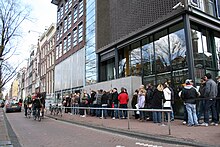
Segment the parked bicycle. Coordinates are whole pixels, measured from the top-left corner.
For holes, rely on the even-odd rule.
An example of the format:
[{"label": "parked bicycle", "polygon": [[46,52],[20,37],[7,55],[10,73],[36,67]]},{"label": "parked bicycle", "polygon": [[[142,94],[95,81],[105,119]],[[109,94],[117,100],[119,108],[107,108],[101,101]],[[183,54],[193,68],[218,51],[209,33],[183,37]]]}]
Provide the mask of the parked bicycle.
[{"label": "parked bicycle", "polygon": [[62,118],[62,104],[58,103],[60,104],[54,104],[50,105],[50,108],[49,108],[51,116],[52,115],[60,115]]}]

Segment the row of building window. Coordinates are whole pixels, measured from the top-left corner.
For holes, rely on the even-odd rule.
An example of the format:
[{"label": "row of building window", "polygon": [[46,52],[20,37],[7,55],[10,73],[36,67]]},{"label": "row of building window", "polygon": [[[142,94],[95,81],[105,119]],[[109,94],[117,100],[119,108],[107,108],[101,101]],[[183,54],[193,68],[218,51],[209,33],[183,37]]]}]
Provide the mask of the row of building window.
[{"label": "row of building window", "polygon": [[[68,14],[67,13],[69,14],[68,15],[72,12],[69,13],[67,12],[70,12],[69,11],[72,6],[72,0],[68,0],[65,4],[65,10],[63,5],[63,3],[59,9],[58,7],[57,16],[57,23],[59,23],[62,19],[64,16],[64,14]],[[79,0],[78,4],[75,4],[73,8],[73,12],[74,24],[77,20],[77,16],[79,15],[79,18],[83,16],[84,5],[83,4],[83,0]]]},{"label": "row of building window", "polygon": [[196,7],[205,12],[213,16],[220,18],[220,0],[191,0],[191,4]]},{"label": "row of building window", "polygon": [[[58,28],[57,33],[56,39],[57,41],[61,38],[63,34],[67,32],[67,30],[71,28],[72,24],[72,14],[70,11],[67,16],[64,19],[63,23],[60,24]],[[75,24],[77,21],[79,17],[80,19],[83,15],[83,1],[79,1],[79,10],[77,5],[74,6],[73,17],[73,23]],[[60,21],[59,19],[58,21]]]},{"label": "row of building window", "polygon": [[83,41],[83,22],[80,22],[78,25],[78,27],[75,27],[72,32],[72,44],[71,41],[71,33],[68,34],[67,37],[64,38],[63,43],[62,45],[62,41],[57,47],[56,45],[56,59],[60,58],[62,55],[63,54],[64,54],[71,49],[71,43],[73,48],[74,47],[79,43]]}]

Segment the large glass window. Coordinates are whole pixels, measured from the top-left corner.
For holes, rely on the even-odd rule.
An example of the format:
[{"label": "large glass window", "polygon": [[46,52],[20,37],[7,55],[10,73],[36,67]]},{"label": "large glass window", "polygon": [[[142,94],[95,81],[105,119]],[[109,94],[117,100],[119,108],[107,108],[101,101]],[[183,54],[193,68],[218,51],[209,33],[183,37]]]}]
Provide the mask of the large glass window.
[{"label": "large glass window", "polygon": [[128,53],[129,49],[130,48],[126,47],[125,48],[118,50],[119,58],[119,77],[124,77],[129,75],[129,63],[128,65],[129,51]]},{"label": "large glass window", "polygon": [[172,66],[172,70],[182,69],[186,67],[187,63],[186,62],[186,46],[185,35],[183,27],[183,23],[181,23],[169,28],[169,36],[170,48],[171,60]]},{"label": "large glass window", "polygon": [[130,68],[129,66],[130,72],[130,74],[133,76],[137,76],[139,75],[140,77],[141,73],[141,53],[140,42],[138,42],[131,45],[131,47],[129,57],[130,64],[129,62]]},{"label": "large glass window", "polygon": [[159,73],[163,72],[170,71],[170,65],[169,52],[168,39],[167,30],[162,30],[164,31],[161,31],[155,34],[154,37],[155,43],[154,41],[155,47],[155,55],[156,69],[156,73]]},{"label": "large glass window", "polygon": [[220,18],[220,0],[216,0],[217,13],[218,18]]},{"label": "large glass window", "polygon": [[217,58],[217,69],[220,70],[220,33],[216,33],[214,34],[215,38],[214,36],[215,43],[215,47]]},{"label": "large glass window", "polygon": [[100,66],[101,66],[100,71],[100,81],[102,81],[111,80],[115,78],[115,64],[114,60],[116,59],[112,58],[108,60],[102,62]]},{"label": "large glass window", "polygon": [[153,69],[155,69],[154,66],[154,55],[153,42],[153,38],[152,36],[148,38],[142,40],[142,57],[144,77],[145,76],[152,74],[154,72]]}]

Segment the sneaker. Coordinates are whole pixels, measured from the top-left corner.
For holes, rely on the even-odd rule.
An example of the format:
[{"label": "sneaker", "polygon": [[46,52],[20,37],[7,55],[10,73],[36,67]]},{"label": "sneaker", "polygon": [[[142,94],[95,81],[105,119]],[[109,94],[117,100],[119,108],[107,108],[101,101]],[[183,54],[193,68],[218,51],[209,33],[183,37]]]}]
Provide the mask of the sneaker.
[{"label": "sneaker", "polygon": [[116,117],[111,118],[114,120],[115,118]]},{"label": "sneaker", "polygon": [[209,123],[205,123],[205,122],[200,125],[202,126],[206,126],[207,128],[208,124]]},{"label": "sneaker", "polygon": [[218,126],[218,123],[212,122],[211,125],[216,126]]},{"label": "sneaker", "polygon": [[187,127],[192,127],[194,125],[192,124],[188,124]]},{"label": "sneaker", "polygon": [[183,125],[186,125],[186,121],[183,121]]}]

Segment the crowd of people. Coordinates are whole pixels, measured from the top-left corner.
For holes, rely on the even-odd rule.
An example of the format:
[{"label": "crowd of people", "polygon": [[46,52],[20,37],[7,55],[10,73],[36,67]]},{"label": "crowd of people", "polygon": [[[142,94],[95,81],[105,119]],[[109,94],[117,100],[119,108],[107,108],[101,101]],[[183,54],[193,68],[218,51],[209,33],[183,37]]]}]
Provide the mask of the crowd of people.
[{"label": "crowd of people", "polygon": [[[127,110],[129,101],[129,96],[126,88],[122,87],[118,93],[118,88],[114,88],[111,90],[107,91],[100,89],[96,91],[92,90],[90,94],[85,90],[81,93],[75,93],[71,95],[66,95],[63,99],[64,112],[73,115],[80,115],[81,117],[85,117],[85,112],[92,116],[96,116],[97,117],[106,119],[108,117],[114,119],[126,119],[128,114]],[[162,112],[151,112],[141,111],[141,109],[172,109],[172,103],[174,95],[172,89],[166,81],[164,84],[159,84],[155,89],[150,83],[146,87],[142,85],[137,89],[135,91],[131,99],[131,105],[133,109],[138,109],[134,113],[135,118],[141,121],[151,120],[155,123],[162,123]],[[121,108],[124,110],[112,110],[100,109],[103,108]],[[89,107],[95,109],[90,109],[90,111],[86,111],[79,107]],[[173,122],[174,118],[174,114],[172,110],[171,119]],[[167,113],[165,119],[168,120]]]},{"label": "crowd of people", "polygon": [[[65,95],[62,100],[62,104],[64,107],[64,112],[73,115],[80,115],[80,117],[86,117],[86,113],[88,115],[94,116],[105,119],[107,118],[118,119],[126,119],[128,115],[126,110],[128,107],[129,101],[131,98],[131,108],[135,109],[133,113],[134,118],[140,121],[153,121],[153,123],[160,123],[168,120],[168,112],[163,115],[162,111],[153,111],[155,109],[169,109],[172,111],[170,116],[170,120],[174,122],[174,115],[173,108],[175,105],[174,101],[174,97],[178,96],[183,102],[184,106],[184,119],[183,123],[190,127],[193,126],[197,126],[201,125],[206,126],[213,125],[217,126],[219,122],[220,81],[220,75],[217,79],[217,83],[213,80],[210,72],[201,78],[201,84],[198,89],[195,87],[194,83],[191,79],[187,79],[181,88],[176,95],[169,82],[161,83],[155,86],[151,84],[143,85],[142,84],[138,89],[137,88],[130,99],[126,88],[122,87],[118,93],[118,88],[114,88],[108,91],[102,89],[96,90],[98,91],[93,90],[89,93],[85,90],[80,93],[80,92],[69,95]],[[29,105],[31,104],[34,111],[37,108],[44,108],[45,104],[45,98],[42,98],[39,94],[34,97],[28,96],[24,101],[25,115],[27,115],[27,110]],[[109,110],[101,108],[123,108],[123,110],[113,109]],[[152,111],[142,111],[142,109],[151,109]],[[83,107],[89,107],[94,109],[88,109],[84,110]],[[210,122],[210,113],[212,118]]]}]

